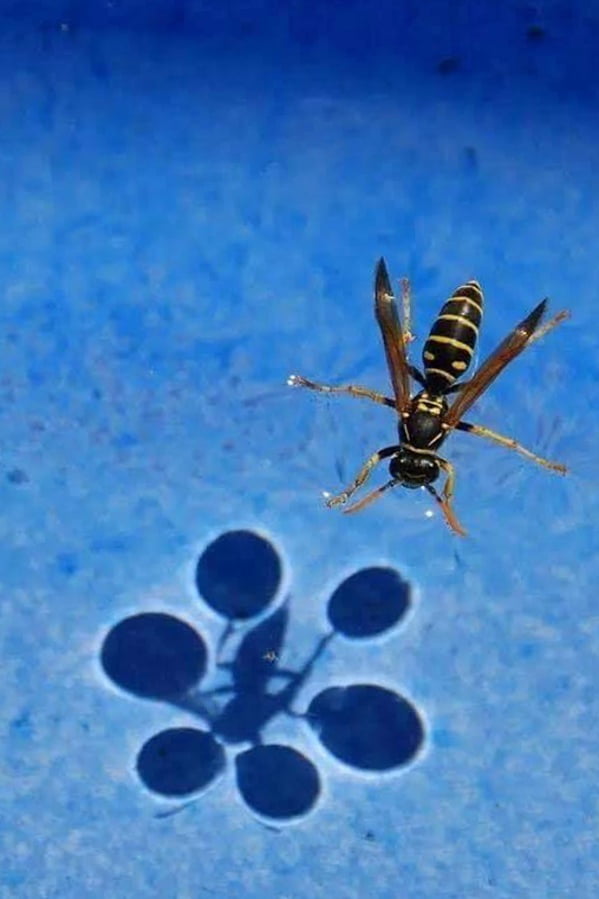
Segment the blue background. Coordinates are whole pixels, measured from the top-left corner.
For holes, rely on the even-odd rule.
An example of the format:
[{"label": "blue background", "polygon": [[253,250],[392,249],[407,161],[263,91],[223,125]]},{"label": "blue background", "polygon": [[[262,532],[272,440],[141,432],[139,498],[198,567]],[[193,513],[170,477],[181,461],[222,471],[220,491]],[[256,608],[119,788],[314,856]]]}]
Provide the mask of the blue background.
[{"label": "blue background", "polygon": [[[599,889],[596,837],[598,761],[597,458],[599,158],[598,4],[369,3],[45,2],[0,3],[0,419],[2,450],[0,570],[3,734],[0,763],[1,895],[24,897],[403,897],[594,897]],[[395,423],[389,410],[343,397],[331,400],[284,387],[291,371],[334,383],[353,381],[387,391],[387,372],[372,312],[372,272],[383,253],[394,278],[411,277],[420,340],[448,293],[467,278],[481,281],[487,301],[480,351],[483,356],[544,295],[573,318],[519,359],[469,415],[572,468],[563,479],[467,434],[452,436],[445,453],[457,466],[456,512],[470,533],[463,541],[450,535],[426,493],[397,490],[359,516],[347,518],[321,504],[321,490],[338,491],[373,450],[394,441]],[[102,653],[121,622],[146,613],[167,613],[192,627],[204,685],[222,684],[221,650],[238,661],[234,691],[249,718],[272,686],[264,663],[296,673],[295,693],[239,743],[216,733],[213,711],[149,684],[164,646],[119,644],[115,658],[144,678],[145,697],[125,688]],[[345,747],[358,745],[352,765],[335,754],[306,710],[325,690],[368,683],[403,698],[422,724],[423,742],[402,763],[368,771],[365,752],[384,742],[386,710],[374,726],[368,702],[350,715]],[[213,732],[223,764],[189,807],[144,783],[137,755],[155,734],[178,726]],[[305,814],[264,817],[239,780],[239,754],[261,742],[292,747],[319,772],[318,796]],[[409,590],[409,607],[368,635],[354,607],[349,635],[331,612],[336,588],[362,571],[366,597],[372,567],[396,571]],[[280,570],[267,585],[262,564],[221,557],[208,582],[225,596],[225,610],[198,590],[195,568],[218,538],[238,529],[261,535]],[[232,630],[226,602],[255,588],[255,614]],[[185,679],[189,652],[173,642],[162,657]]]}]

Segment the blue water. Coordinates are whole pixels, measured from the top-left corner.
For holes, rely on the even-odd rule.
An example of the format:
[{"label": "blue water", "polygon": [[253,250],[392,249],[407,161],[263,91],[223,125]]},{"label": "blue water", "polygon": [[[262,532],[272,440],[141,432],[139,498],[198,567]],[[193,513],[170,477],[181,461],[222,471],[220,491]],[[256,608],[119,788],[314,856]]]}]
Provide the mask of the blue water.
[{"label": "blue water", "polygon": [[[595,683],[599,672],[595,588],[599,572],[596,386],[599,374],[597,234],[599,230],[597,5],[388,4],[304,5],[172,3],[0,3],[0,286],[0,332],[2,700],[1,897],[325,897],[385,899],[595,897],[599,881],[593,831],[599,748]],[[285,387],[289,373],[389,392],[384,356],[372,311],[372,275],[378,256],[385,255],[394,281],[412,279],[416,361],[434,314],[459,283],[476,277],[486,293],[480,359],[544,296],[573,317],[516,361],[467,416],[571,467],[565,479],[477,438],[456,433],[443,450],[457,470],[455,509],[469,537],[452,537],[427,493],[397,489],[355,518],[325,508],[321,493],[340,491],[371,452],[396,440],[391,410],[346,397],[328,398]]]}]

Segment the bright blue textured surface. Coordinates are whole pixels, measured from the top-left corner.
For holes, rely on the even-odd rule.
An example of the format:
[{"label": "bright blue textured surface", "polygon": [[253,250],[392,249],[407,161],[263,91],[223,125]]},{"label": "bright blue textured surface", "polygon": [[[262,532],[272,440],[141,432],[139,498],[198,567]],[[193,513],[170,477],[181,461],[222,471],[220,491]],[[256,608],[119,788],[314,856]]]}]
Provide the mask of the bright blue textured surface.
[{"label": "bright blue textured surface", "polygon": [[[454,3],[301,4],[177,2],[61,3],[0,3],[0,288],[0,421],[2,437],[0,588],[2,607],[1,895],[23,897],[379,897],[383,899],[594,897],[599,891],[596,830],[599,736],[596,691],[599,646],[595,588],[599,575],[597,438],[599,165],[598,4]],[[517,361],[469,415],[572,467],[565,480],[466,434],[453,436],[445,452],[458,466],[456,510],[470,532],[466,541],[451,537],[427,496],[400,490],[350,519],[322,507],[319,492],[340,489],[371,451],[395,439],[392,413],[345,397],[332,401],[284,388],[289,372],[387,390],[387,374],[372,311],[372,271],[383,253],[394,275],[412,278],[419,339],[448,294],[467,277],[481,280],[487,302],[480,354],[485,354],[544,294],[574,317]],[[229,531],[261,534],[246,559]],[[389,576],[398,584],[391,598],[376,592]],[[246,623],[231,634],[230,611]]]}]

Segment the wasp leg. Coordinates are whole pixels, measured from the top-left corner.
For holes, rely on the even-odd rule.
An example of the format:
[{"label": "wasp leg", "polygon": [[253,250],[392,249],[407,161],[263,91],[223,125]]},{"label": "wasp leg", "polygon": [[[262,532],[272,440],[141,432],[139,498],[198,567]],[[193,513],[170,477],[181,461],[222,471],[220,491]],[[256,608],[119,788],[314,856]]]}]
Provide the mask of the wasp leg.
[{"label": "wasp leg", "polygon": [[334,386],[324,385],[294,374],[289,376],[287,380],[288,386],[296,387],[297,386],[305,387],[319,392],[328,393],[345,393],[357,397],[367,398],[377,403],[396,408],[396,404],[394,400],[370,389],[354,385]]},{"label": "wasp leg", "polygon": [[417,367],[409,364],[409,372],[413,379],[418,383],[424,388],[426,388],[426,382],[424,377]]},{"label": "wasp leg", "polygon": [[344,505],[353,494],[368,478],[372,470],[380,461],[393,455],[398,452],[400,446],[394,445],[382,449],[372,455],[366,462],[360,470],[352,483],[341,493],[326,500],[326,505],[330,508],[339,505]]},{"label": "wasp leg", "polygon": [[543,337],[550,331],[563,321],[570,318],[570,312],[567,310],[562,310],[546,323],[532,333],[525,346],[529,346],[534,342]]},{"label": "wasp leg", "polygon": [[350,514],[361,510],[375,501],[385,492],[395,486],[400,482],[396,479],[392,479],[380,487],[372,491],[359,501],[344,509],[344,514]]},{"label": "wasp leg", "polygon": [[452,531],[460,536],[466,536],[467,533],[458,520],[453,510],[451,501],[453,496],[455,484],[455,470],[452,464],[445,460],[437,457],[440,466],[447,475],[446,481],[442,491],[442,496],[439,496],[436,490],[430,485],[426,485],[429,493],[434,496],[441,508],[447,524]]},{"label": "wasp leg", "polygon": [[447,388],[444,392],[444,395],[448,395],[453,393],[458,392],[465,388],[470,382],[470,380],[467,381],[455,383]]},{"label": "wasp leg", "polygon": [[459,421],[455,428],[477,436],[484,437],[510,449],[514,450],[529,459],[551,470],[564,474],[567,472],[566,466],[560,463],[553,462],[542,457],[530,451],[521,445],[515,440],[499,434],[485,427],[471,424],[464,421]]}]

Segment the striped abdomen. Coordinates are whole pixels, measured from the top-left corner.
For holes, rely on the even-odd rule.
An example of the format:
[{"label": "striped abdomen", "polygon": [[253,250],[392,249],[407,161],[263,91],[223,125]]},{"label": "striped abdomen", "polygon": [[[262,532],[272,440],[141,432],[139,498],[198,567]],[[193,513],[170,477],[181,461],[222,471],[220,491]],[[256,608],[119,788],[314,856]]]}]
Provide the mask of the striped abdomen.
[{"label": "striped abdomen", "polygon": [[423,361],[427,392],[433,395],[443,394],[455,381],[463,375],[469,366],[473,356],[483,309],[483,294],[477,281],[469,281],[456,290],[443,306],[433,325],[423,350]]}]

